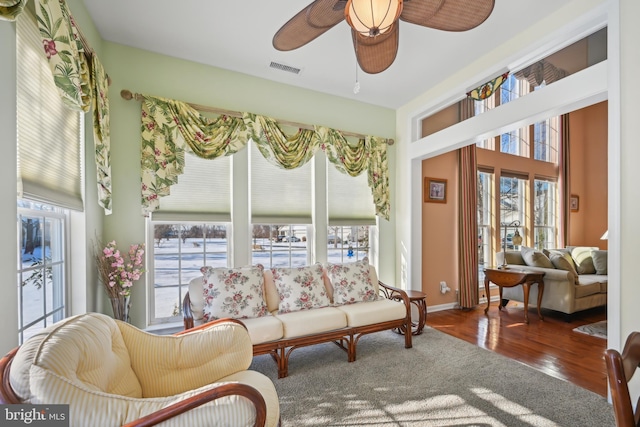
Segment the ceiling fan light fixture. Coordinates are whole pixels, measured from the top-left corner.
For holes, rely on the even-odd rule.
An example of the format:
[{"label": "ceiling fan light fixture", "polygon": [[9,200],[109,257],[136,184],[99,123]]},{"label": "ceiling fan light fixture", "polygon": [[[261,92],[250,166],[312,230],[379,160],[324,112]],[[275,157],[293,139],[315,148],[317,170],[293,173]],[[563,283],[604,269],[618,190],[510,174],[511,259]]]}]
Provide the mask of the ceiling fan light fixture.
[{"label": "ceiling fan light fixture", "polygon": [[348,24],[356,31],[366,37],[375,37],[388,31],[399,18],[403,8],[403,0],[348,0],[345,9],[345,18]]}]

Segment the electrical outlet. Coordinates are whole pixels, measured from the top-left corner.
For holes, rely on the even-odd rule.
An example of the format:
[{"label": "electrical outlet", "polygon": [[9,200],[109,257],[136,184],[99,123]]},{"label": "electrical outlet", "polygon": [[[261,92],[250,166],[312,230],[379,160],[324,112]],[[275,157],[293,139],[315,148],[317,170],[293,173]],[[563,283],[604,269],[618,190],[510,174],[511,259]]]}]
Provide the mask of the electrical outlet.
[{"label": "electrical outlet", "polygon": [[451,290],[447,285],[448,284],[444,281],[441,281],[440,284],[440,292],[443,294]]}]

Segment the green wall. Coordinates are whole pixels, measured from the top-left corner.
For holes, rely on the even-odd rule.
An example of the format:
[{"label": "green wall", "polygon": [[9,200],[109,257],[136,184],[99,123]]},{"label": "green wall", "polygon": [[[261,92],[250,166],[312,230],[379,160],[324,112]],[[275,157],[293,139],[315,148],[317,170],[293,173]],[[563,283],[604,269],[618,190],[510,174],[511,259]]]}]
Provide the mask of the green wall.
[{"label": "green wall", "polygon": [[[112,81],[110,88],[111,128],[111,158],[113,181],[113,214],[104,218],[103,241],[115,239],[120,247],[125,248],[130,244],[145,241],[145,222],[140,209],[140,135],[140,102],[124,100],[119,94],[124,88],[135,93],[142,93],[235,111],[246,111],[270,116],[279,119],[309,124],[323,125],[342,130],[391,138],[395,138],[395,111],[249,76],[197,63],[173,58],[113,43],[104,42],[102,61]],[[132,323],[141,327],[146,325],[145,289],[139,285],[134,287],[132,294]],[[394,219],[389,222],[381,219],[381,242],[393,242]],[[393,245],[385,243],[381,245],[380,259],[389,259],[384,268],[393,270]],[[389,148],[391,175],[394,176],[394,146]],[[384,271],[381,264],[381,277],[394,277],[394,271]],[[110,313],[110,308],[104,300],[100,304],[104,313]]]}]

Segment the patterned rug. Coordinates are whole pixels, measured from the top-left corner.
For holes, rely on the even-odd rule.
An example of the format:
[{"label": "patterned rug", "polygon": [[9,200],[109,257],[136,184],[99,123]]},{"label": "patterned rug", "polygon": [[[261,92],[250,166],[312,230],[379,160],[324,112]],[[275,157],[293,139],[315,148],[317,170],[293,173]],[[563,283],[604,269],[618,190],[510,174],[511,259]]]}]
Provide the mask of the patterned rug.
[{"label": "patterned rug", "polygon": [[607,338],[607,321],[605,320],[594,323],[580,326],[573,329],[574,331],[586,334],[605,339]]}]

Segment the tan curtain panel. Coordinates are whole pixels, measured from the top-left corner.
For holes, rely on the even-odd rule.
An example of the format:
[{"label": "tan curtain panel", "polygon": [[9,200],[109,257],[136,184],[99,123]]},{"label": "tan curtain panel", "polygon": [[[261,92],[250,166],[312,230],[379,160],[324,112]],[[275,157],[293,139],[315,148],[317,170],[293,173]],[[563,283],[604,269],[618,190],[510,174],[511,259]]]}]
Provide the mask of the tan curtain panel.
[{"label": "tan curtain panel", "polygon": [[28,0],[0,0],[0,20],[15,21],[17,17],[21,14]]},{"label": "tan curtain panel", "polygon": [[[462,148],[458,152],[459,176],[459,268],[460,307],[471,308],[477,305],[479,301],[478,288],[478,266],[479,262],[478,243],[478,213],[477,198],[478,200],[476,145],[472,144]],[[475,102],[469,98],[460,102],[460,119],[464,120],[474,115],[475,109]],[[506,73],[502,76],[506,78]]]},{"label": "tan curtain panel", "polygon": [[459,149],[459,171],[460,175],[459,202],[459,266],[460,306],[464,308],[471,308],[477,305],[479,301],[478,288],[478,259],[478,232],[477,187],[476,145],[473,144]]}]

